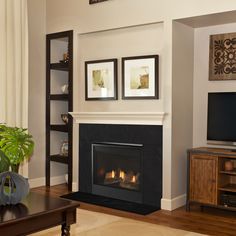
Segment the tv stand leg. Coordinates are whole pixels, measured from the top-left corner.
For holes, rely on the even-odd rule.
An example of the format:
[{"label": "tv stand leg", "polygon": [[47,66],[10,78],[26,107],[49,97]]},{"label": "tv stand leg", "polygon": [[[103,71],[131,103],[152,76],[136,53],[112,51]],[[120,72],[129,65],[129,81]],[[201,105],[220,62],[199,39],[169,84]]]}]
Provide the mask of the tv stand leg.
[{"label": "tv stand leg", "polygon": [[201,212],[204,212],[204,206],[202,205],[200,206]]},{"label": "tv stand leg", "polygon": [[190,209],[190,204],[188,200],[186,203],[186,208],[185,206],[186,211],[188,211],[189,213]]}]

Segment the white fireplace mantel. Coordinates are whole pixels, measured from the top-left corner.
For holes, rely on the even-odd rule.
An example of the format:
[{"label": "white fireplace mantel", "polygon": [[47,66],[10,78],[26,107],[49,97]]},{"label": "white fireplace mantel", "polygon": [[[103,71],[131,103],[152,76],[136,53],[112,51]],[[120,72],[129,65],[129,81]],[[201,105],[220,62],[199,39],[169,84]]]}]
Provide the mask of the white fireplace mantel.
[{"label": "white fireplace mantel", "polygon": [[[73,122],[78,125],[83,123],[92,124],[116,124],[139,125],[163,125],[164,119],[166,113],[162,112],[68,112],[73,118]],[[73,142],[74,147],[73,154],[74,152],[73,159],[73,180],[72,191],[78,191],[78,170],[77,166],[79,165],[78,156],[79,151],[78,140],[78,131],[74,130],[74,134],[76,138]],[[78,127],[74,127],[75,130]]]},{"label": "white fireplace mantel", "polygon": [[71,114],[74,119],[74,123],[87,123],[106,124],[130,124],[151,125],[163,125],[164,117],[166,114],[163,112],[70,112],[70,116]]}]

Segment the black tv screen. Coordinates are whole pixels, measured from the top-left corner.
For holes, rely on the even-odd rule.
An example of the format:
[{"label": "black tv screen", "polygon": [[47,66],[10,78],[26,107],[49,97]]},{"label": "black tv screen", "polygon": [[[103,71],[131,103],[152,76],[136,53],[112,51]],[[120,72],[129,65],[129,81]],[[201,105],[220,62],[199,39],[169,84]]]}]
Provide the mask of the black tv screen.
[{"label": "black tv screen", "polygon": [[208,93],[208,110],[207,133],[207,140],[210,141],[214,141],[229,142],[225,144],[234,144],[231,142],[236,142],[236,92],[221,92],[217,93]]}]

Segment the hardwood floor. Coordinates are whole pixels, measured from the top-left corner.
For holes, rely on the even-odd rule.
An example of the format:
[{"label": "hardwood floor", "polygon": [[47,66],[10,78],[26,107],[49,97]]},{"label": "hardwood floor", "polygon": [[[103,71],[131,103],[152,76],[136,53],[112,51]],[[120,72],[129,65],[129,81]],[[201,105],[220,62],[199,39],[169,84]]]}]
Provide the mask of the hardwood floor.
[{"label": "hardwood floor", "polygon": [[[110,214],[123,217],[130,218],[147,222],[152,223],[158,224],[189,231],[196,232],[209,235],[226,236],[236,236],[236,212],[223,211],[218,209],[209,208],[205,208],[202,213],[199,205],[191,205],[191,212],[186,212],[184,206],[171,212],[169,211],[161,210],[145,216],[135,214],[112,209],[89,204],[81,203],[81,209],[83,209]],[[39,193],[52,195],[57,197],[62,195],[68,193],[66,185],[58,185],[50,188],[42,187],[31,189],[34,191]]]}]

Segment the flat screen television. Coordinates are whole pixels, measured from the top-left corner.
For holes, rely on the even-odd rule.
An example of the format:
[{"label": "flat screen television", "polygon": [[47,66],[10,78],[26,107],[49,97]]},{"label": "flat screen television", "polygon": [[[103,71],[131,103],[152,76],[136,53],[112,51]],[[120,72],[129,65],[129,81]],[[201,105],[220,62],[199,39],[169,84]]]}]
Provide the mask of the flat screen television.
[{"label": "flat screen television", "polygon": [[216,92],[212,93],[208,93],[208,105],[207,128],[207,139],[208,143],[213,144],[232,145],[236,145],[236,92]]}]

